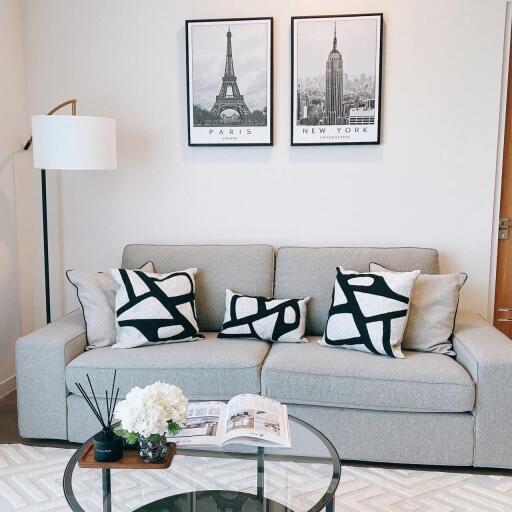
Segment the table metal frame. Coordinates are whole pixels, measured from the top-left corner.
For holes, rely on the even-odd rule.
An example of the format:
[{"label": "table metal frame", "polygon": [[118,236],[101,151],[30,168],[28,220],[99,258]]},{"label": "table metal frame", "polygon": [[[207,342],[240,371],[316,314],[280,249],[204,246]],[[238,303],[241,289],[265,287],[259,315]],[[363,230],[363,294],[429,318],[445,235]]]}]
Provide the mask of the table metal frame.
[{"label": "table metal frame", "polygon": [[[341,479],[341,466],[339,456],[335,448],[325,435],[309,424],[293,416],[288,416],[291,421],[307,429],[318,437],[329,451],[331,457],[329,460],[333,467],[333,472],[330,484],[322,497],[308,512],[318,512],[325,508],[327,512],[335,512],[335,493]],[[202,451],[200,456],[208,455],[213,456],[256,459],[257,467],[257,496],[262,502],[263,506],[262,510],[266,510],[264,491],[264,466],[265,458],[272,460],[285,460],[296,462],[301,460],[300,456],[274,455],[265,454],[264,447],[258,447],[256,454],[246,453]],[[73,512],[86,512],[78,502],[73,492],[72,479],[74,471],[82,454],[87,450],[92,441],[92,436],[75,453],[70,459],[66,467],[63,478],[63,484],[64,494],[67,502]],[[112,512],[111,469],[102,469],[103,512]],[[198,452],[190,450],[182,450],[178,449],[177,453],[194,456],[199,456]]]}]

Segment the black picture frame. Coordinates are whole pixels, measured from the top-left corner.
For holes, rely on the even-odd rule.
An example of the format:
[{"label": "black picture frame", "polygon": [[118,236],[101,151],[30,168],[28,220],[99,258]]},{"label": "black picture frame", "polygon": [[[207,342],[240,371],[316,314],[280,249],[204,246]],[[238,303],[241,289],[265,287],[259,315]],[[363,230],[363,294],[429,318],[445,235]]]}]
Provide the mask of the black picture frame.
[{"label": "black picture frame", "polygon": [[[187,130],[188,146],[218,146],[222,147],[241,146],[273,146],[274,142],[273,126],[274,112],[274,46],[273,17],[252,17],[250,18],[229,18],[207,19],[194,19],[185,21],[186,53],[186,69],[187,111]],[[194,138],[193,130],[196,129],[191,118],[193,92],[191,91],[192,85],[191,60],[192,56],[190,47],[191,27],[198,24],[238,24],[241,22],[259,22],[264,21],[269,23],[270,33],[268,39],[269,48],[267,48],[268,56],[267,64],[268,68],[267,85],[267,123],[266,127],[268,134],[264,141],[260,141],[261,137],[255,138],[255,142],[252,142],[246,133],[243,141],[221,142],[214,138],[212,142],[203,141],[199,142]],[[227,124],[224,128],[237,130],[241,127],[240,125],[231,127]],[[219,76],[219,82],[223,84],[224,76]],[[234,67],[236,73],[236,63]],[[223,49],[227,52],[226,48]]]},{"label": "black picture frame", "polygon": [[[291,16],[291,68],[290,131],[290,144],[293,146],[318,146],[341,145],[381,145],[382,107],[383,53],[383,44],[384,22],[383,13],[359,13],[355,14],[326,15],[306,16]],[[378,54],[375,67],[376,73],[375,81],[379,83],[375,89],[375,95],[374,102],[377,115],[376,130],[376,135],[374,140],[370,140],[326,141],[297,141],[295,135],[297,99],[296,60],[297,56],[295,47],[296,23],[299,20],[303,20],[353,18],[367,18],[372,16],[378,20],[378,36],[376,39],[376,50]],[[351,126],[350,125],[333,125],[336,126]]]}]

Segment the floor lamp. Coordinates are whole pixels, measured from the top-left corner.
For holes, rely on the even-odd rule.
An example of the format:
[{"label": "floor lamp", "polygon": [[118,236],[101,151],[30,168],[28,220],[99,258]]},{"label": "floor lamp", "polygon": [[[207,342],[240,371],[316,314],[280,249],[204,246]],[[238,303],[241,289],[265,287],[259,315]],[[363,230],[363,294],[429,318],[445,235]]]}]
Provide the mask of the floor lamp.
[{"label": "floor lamp", "polygon": [[[41,169],[41,184],[43,227],[44,272],[45,284],[46,319],[47,323],[51,323],[51,313],[48,248],[47,198],[46,189],[46,170],[100,170],[115,169],[117,165],[116,144],[116,127],[115,120],[110,118],[86,116],[76,116],[76,109],[77,99],[71,99],[55,107],[46,115],[40,115],[32,116],[32,136],[27,142],[23,149],[28,150],[33,144],[33,164],[35,168]],[[72,116],[52,115],[67,105],[71,105]]]}]

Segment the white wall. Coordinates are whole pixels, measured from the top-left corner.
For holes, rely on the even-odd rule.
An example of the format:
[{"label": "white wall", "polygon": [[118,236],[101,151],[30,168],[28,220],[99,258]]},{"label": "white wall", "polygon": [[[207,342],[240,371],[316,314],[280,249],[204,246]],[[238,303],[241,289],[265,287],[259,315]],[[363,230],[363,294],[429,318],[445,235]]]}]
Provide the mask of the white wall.
[{"label": "white wall", "polygon": [[[466,271],[470,277],[463,294],[463,306],[486,314],[487,301],[506,0],[343,0],[234,2],[230,0],[173,2],[166,0],[82,0],[24,0],[26,61],[30,113],[41,113],[62,100],[77,96],[79,114],[114,116],[118,122],[119,171],[111,172],[52,174],[50,186],[52,240],[54,303],[57,310],[69,310],[76,304],[72,288],[60,279],[65,268],[104,269],[119,263],[123,246],[130,242],[203,243],[257,243],[319,245],[407,245],[436,247],[441,253],[443,271]],[[382,145],[378,146],[289,147],[290,15],[384,12],[385,24]],[[271,148],[191,148],[187,147],[184,19],[275,16],[275,146]],[[42,268],[40,259],[34,262],[35,269]],[[36,296],[42,300],[41,283]]]},{"label": "white wall", "polygon": [[[20,174],[26,172],[28,159],[20,150],[25,142],[28,135],[25,89],[23,69],[22,24],[21,2],[17,0],[3,0],[0,4],[0,43],[1,83],[0,106],[0,398],[15,387],[14,344],[22,329],[22,319],[20,301],[29,294],[20,294],[20,286],[17,224],[16,185],[23,182],[23,178]],[[31,304],[24,301],[30,316],[31,312]]]}]

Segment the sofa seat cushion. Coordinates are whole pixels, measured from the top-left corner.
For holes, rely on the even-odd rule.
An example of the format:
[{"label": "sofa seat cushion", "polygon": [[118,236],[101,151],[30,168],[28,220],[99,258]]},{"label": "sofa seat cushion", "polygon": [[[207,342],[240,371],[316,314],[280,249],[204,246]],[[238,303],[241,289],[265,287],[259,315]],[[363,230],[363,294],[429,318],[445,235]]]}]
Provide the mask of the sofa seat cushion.
[{"label": "sofa seat cushion", "polygon": [[117,369],[117,382],[120,398],[124,398],[129,390],[136,386],[142,387],[158,380],[179,386],[190,400],[226,400],[240,393],[260,393],[261,367],[270,345],[263,341],[241,339],[217,340],[217,333],[207,332],[204,340],[115,350],[109,347],[86,351],[71,361],[66,368],[66,382],[68,390],[74,394],[79,394],[75,382],[87,384],[86,374],[89,374],[96,393],[102,396],[106,389],[110,389],[114,370]]},{"label": "sofa seat cushion", "polygon": [[475,402],[475,389],[473,381],[467,371],[451,357],[441,354],[404,351],[405,359],[398,359],[354,351],[339,350],[317,344],[317,338],[309,337],[309,343],[289,345],[285,344],[274,344],[267,355],[262,371],[262,394],[286,403],[364,409],[395,411],[450,412],[464,412],[472,410]]}]

